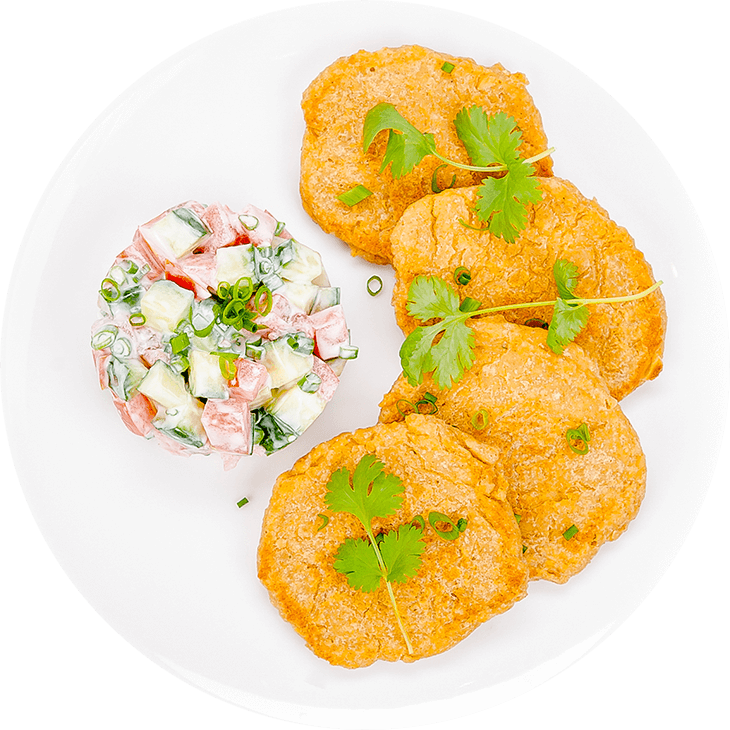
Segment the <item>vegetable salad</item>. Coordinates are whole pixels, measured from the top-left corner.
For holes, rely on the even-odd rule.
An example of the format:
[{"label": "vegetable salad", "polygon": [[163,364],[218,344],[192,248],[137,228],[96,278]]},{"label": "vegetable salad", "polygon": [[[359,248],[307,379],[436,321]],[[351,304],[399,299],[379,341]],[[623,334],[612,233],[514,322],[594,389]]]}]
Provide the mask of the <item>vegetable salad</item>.
[{"label": "vegetable salad", "polygon": [[340,289],[330,285],[319,254],[293,238],[282,223],[265,211],[248,204],[237,212],[217,202],[207,206],[189,201],[168,210],[137,229],[132,244],[119,254],[100,285],[99,298],[100,316],[92,328],[91,346],[101,388],[108,389],[123,421],[132,433],[155,440],[167,450],[181,455],[221,453],[225,468],[232,468],[243,455],[272,454],[295,440],[315,421],[333,395],[346,361],[357,357],[340,302]]}]

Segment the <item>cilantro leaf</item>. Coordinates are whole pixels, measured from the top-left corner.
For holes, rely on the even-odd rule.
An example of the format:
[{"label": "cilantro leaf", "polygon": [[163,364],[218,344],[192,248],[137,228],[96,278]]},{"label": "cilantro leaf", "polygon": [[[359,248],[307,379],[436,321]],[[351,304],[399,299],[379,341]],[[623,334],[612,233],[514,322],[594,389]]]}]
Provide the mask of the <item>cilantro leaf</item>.
[{"label": "cilantro leaf", "polygon": [[449,389],[460,380],[465,370],[471,367],[475,358],[474,354],[475,340],[473,331],[461,318],[448,321],[441,338],[431,349],[432,378],[439,389]]},{"label": "cilantro leaf", "polygon": [[553,314],[547,333],[547,345],[557,354],[562,354],[565,346],[574,340],[586,324],[590,313],[585,305],[570,306],[562,298],[555,301]]},{"label": "cilantro leaf", "polygon": [[564,259],[557,259],[554,264],[552,269],[554,278],[558,291],[559,297],[564,300],[576,298],[574,291],[577,284],[578,270],[577,266],[573,263]]},{"label": "cilantro leaf", "polygon": [[384,472],[384,465],[372,454],[366,454],[361,458],[352,475],[352,486],[350,482],[350,472],[344,467],[334,472],[328,482],[325,504],[335,512],[347,512],[356,516],[368,530],[373,517],[385,517],[394,514],[401,507],[403,487],[400,478],[395,475]]},{"label": "cilantro leaf", "polygon": [[[409,383],[414,386],[420,384],[424,373],[432,372],[434,380],[439,388],[450,388],[474,362],[474,337],[472,329],[464,323],[470,312],[478,308],[478,303],[466,312],[461,309],[458,297],[451,286],[442,279],[432,276],[416,276],[409,287],[407,306],[409,314],[420,320],[442,318],[441,322],[432,325],[418,327],[409,334],[400,349],[401,367]],[[438,334],[443,335],[436,341]]]},{"label": "cilantro leaf", "polygon": [[397,530],[393,530],[385,534],[380,545],[380,550],[387,569],[387,580],[392,582],[405,583],[409,577],[414,577],[421,565],[421,556],[425,548],[425,543],[422,539],[424,533],[418,527],[409,524],[400,526]]},{"label": "cilantro leaf", "polygon": [[352,538],[348,538],[340,546],[335,556],[334,568],[347,577],[348,584],[354,589],[366,592],[372,592],[378,589],[384,576],[375,551],[372,545],[368,540]]},{"label": "cilantro leaf", "polygon": [[474,164],[479,166],[500,165],[507,171],[503,176],[485,178],[478,190],[476,209],[480,219],[488,223],[489,230],[495,235],[510,243],[514,242],[527,223],[526,204],[538,202],[542,197],[534,167],[522,159],[518,150],[522,140],[522,134],[513,118],[501,111],[490,118],[478,105],[460,110],[454,121],[457,133]]},{"label": "cilantro leaf", "polygon": [[573,341],[586,324],[590,313],[585,304],[569,304],[566,300],[577,299],[574,290],[577,284],[578,268],[574,263],[564,259],[556,259],[552,269],[554,278],[558,291],[559,298],[555,301],[551,323],[548,329],[547,344],[557,355],[562,353],[566,345]]},{"label": "cilantro leaf", "polygon": [[459,299],[455,292],[443,279],[433,276],[427,276],[419,275],[414,278],[409,288],[407,302],[407,311],[414,318],[424,321],[437,317],[444,318],[459,313]]},{"label": "cilantro leaf", "polygon": [[458,135],[465,147],[473,164],[479,166],[486,166],[494,164],[507,164],[516,160],[520,160],[517,150],[521,142],[522,133],[517,127],[514,119],[501,111],[489,118],[481,107],[473,106],[469,108],[463,108],[457,113],[454,123]]},{"label": "cilantro leaf", "polygon": [[484,179],[477,192],[476,211],[481,219],[488,222],[488,228],[493,235],[503,238],[507,243],[513,243],[527,224],[527,203],[538,203],[542,197],[538,179],[534,174],[534,167],[521,161],[509,163],[508,172],[501,177],[491,177]]},{"label": "cilantro leaf", "polygon": [[382,173],[390,162],[392,178],[397,179],[408,173],[428,155],[434,154],[436,150],[434,136],[430,133],[422,133],[402,116],[391,103],[380,103],[368,111],[365,119],[363,131],[363,151],[367,152],[373,142],[376,135],[383,130],[389,130],[388,142],[380,170]]}]

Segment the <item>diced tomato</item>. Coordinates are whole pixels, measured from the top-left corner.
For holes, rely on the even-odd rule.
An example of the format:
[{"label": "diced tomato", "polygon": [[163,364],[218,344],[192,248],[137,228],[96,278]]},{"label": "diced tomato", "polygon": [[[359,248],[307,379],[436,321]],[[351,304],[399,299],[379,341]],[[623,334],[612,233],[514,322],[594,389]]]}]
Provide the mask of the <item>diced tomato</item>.
[{"label": "diced tomato", "polygon": [[102,390],[106,389],[108,386],[108,380],[107,365],[111,356],[109,350],[92,350],[92,354],[100,386]]},{"label": "diced tomato", "polygon": [[230,388],[228,399],[221,399],[211,398],[207,400],[202,415],[202,423],[211,445],[214,449],[228,453],[244,455],[248,454],[250,450],[251,424],[248,402],[242,393],[237,388]]},{"label": "diced tomato", "polygon": [[331,400],[339,383],[339,378],[327,364],[317,357],[314,357],[312,372],[320,377],[321,384],[317,392],[327,403]]},{"label": "diced tomato", "polygon": [[200,217],[212,233],[204,242],[203,247],[206,252],[213,253],[218,248],[226,246],[249,243],[249,237],[248,233],[240,221],[237,214],[227,206],[219,203],[211,203]]},{"label": "diced tomato", "polygon": [[149,246],[138,229],[133,236],[133,243],[121,252],[118,256],[116,262],[122,259],[129,259],[135,262],[140,268],[147,264],[151,268],[147,275],[151,281],[159,279],[163,272],[163,264]]},{"label": "diced tomato", "polygon": [[349,335],[342,305],[335,305],[308,316],[315,329],[315,354],[324,361],[339,356],[340,346],[349,344]]},{"label": "diced tomato", "polygon": [[252,402],[267,383],[269,376],[267,369],[262,363],[244,358],[240,358],[235,361],[237,373],[235,383],[235,388],[247,402]]},{"label": "diced tomato", "polygon": [[199,299],[210,297],[210,289],[215,290],[217,285],[216,268],[216,258],[214,252],[205,252],[199,254],[193,253],[186,256],[179,260],[176,267],[194,284],[194,292]]},{"label": "diced tomato", "polygon": [[122,401],[112,390],[112,395],[113,401],[124,423],[130,431],[136,435],[145,437],[153,431],[152,420],[155,416],[157,411],[155,407],[143,394],[139,393],[135,394],[129,401]]}]

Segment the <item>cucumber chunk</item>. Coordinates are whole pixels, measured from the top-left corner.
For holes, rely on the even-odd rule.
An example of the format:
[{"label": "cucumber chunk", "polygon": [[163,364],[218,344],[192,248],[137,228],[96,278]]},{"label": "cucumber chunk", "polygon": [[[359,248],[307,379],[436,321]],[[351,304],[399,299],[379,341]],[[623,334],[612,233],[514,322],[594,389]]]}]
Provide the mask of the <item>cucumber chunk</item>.
[{"label": "cucumber chunk", "polygon": [[180,321],[188,316],[194,300],[193,292],[183,288],[171,281],[162,279],[153,283],[142,297],[140,305],[142,313],[145,317],[145,324],[161,333],[173,333]]},{"label": "cucumber chunk", "polygon": [[156,360],[136,389],[164,408],[168,409],[185,404],[189,396],[186,390],[183,377],[177,373],[166,363],[162,360]]}]

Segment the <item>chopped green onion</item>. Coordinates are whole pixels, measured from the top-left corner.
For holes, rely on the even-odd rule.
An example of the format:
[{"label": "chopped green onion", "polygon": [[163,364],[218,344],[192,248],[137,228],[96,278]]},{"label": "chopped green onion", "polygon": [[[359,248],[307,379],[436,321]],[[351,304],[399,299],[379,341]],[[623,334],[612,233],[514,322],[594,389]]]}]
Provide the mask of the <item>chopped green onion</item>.
[{"label": "chopped green onion", "polygon": [[252,305],[257,314],[261,316],[265,316],[269,314],[271,310],[273,302],[273,297],[270,289],[262,285],[256,292],[253,298]]},{"label": "chopped green onion", "polygon": [[564,540],[569,540],[573,538],[579,531],[575,524],[572,524],[563,534]]},{"label": "chopped green onion", "polygon": [[341,194],[336,198],[349,207],[352,207],[372,195],[372,192],[364,186],[359,184]]},{"label": "chopped green onion", "polygon": [[237,357],[235,353],[216,353],[219,357],[219,364],[220,370],[224,378],[229,381],[233,380],[236,376],[237,372],[235,361]]},{"label": "chopped green onion", "polygon": [[514,514],[515,519],[518,524],[521,522],[522,516],[517,514]]},{"label": "chopped green onion", "polygon": [[[375,296],[381,292],[383,288],[383,283],[381,278],[376,275],[372,275],[367,281],[366,285],[367,291],[371,296]],[[374,282],[375,286],[371,286]]]},{"label": "chopped green onion", "polygon": [[131,343],[127,338],[119,336],[115,340],[111,348],[112,354],[118,357],[128,357],[131,353],[132,350]]},{"label": "chopped green onion", "polygon": [[[446,164],[442,164],[436,167],[432,175],[431,186],[432,192],[437,194],[443,191],[438,182],[438,172],[443,168],[449,166]],[[451,183],[447,187],[447,189],[453,187],[455,183],[456,179],[456,174],[453,173]]]},{"label": "chopped green onion", "polygon": [[444,63],[441,68],[441,70],[448,74],[449,74],[453,71],[455,67],[452,63],[448,62],[444,62]]},{"label": "chopped green onion", "polygon": [[472,415],[471,420],[472,425],[476,430],[480,431],[485,429],[488,424],[489,420],[489,412],[485,409],[482,408]]},{"label": "chopped green onion", "polygon": [[424,531],[425,527],[425,520],[421,514],[417,515],[411,520],[410,525],[418,528]]},{"label": "chopped green onion", "polygon": [[170,340],[170,344],[173,354],[179,354],[185,350],[190,344],[190,341],[188,336],[185,332],[181,332]]},{"label": "chopped green onion", "polygon": [[245,497],[241,499],[241,500],[237,502],[237,506],[240,508],[242,507],[249,502],[248,498]]},{"label": "chopped green onion", "polygon": [[[439,512],[433,511],[429,513],[428,518],[429,523],[440,537],[445,540],[454,540],[459,536],[460,532],[456,524],[446,515]],[[443,522],[449,526],[448,530],[441,529],[436,526]]]},{"label": "chopped green onion", "polygon": [[298,381],[298,385],[301,390],[307,393],[315,393],[320,387],[322,382],[321,377],[314,373],[310,372]]},{"label": "chopped green onion", "polygon": [[464,285],[468,284],[471,280],[471,272],[467,268],[463,266],[458,266],[454,272],[453,277],[455,282],[460,285]]},{"label": "chopped green onion", "polygon": [[[396,401],[396,408],[401,416],[404,418],[411,413],[417,412],[417,409],[413,402],[403,398]],[[413,409],[412,411],[408,412],[404,412],[401,407],[401,403]]]},{"label": "chopped green onion", "polygon": [[104,329],[98,331],[91,339],[91,347],[95,350],[103,350],[111,345],[117,335],[118,329],[112,325],[111,327],[104,327]]},{"label": "chopped green onion", "polygon": [[247,230],[252,230],[256,229],[259,224],[259,220],[256,216],[250,215],[239,215],[239,220],[242,224]]},{"label": "chopped green onion", "polygon": [[100,295],[108,302],[113,302],[118,300],[121,295],[121,290],[118,283],[113,278],[106,278],[101,281]]},{"label": "chopped green onion", "polygon": [[341,345],[340,348],[339,357],[345,360],[353,359],[357,358],[359,352],[359,348],[355,346],[351,345]]},{"label": "chopped green onion", "polygon": [[135,327],[141,327],[146,323],[146,319],[145,315],[140,312],[137,312],[130,314],[129,319],[130,324]]},{"label": "chopped green onion", "polygon": [[260,359],[263,355],[264,351],[264,347],[260,344],[248,343],[246,344],[245,353],[246,357],[253,359]]},{"label": "chopped green onion", "polygon": [[426,392],[420,400],[415,403],[415,407],[417,412],[422,413],[419,407],[422,405],[430,406],[431,410],[425,415],[433,415],[438,412],[438,408],[436,404],[437,400],[436,396],[428,392]]},{"label": "chopped green onion", "polygon": [[321,520],[321,524],[318,526],[316,531],[318,532],[325,528],[328,524],[330,520],[330,518],[325,514],[321,513],[316,516]]},{"label": "chopped green onion", "polygon": [[277,224],[274,233],[274,235],[279,236],[284,230],[286,225],[285,223],[281,221],[277,221]]},{"label": "chopped green onion", "polygon": [[464,532],[466,529],[468,524],[468,520],[465,518],[459,518],[457,521],[456,526],[459,531],[460,532]]},{"label": "chopped green onion", "polygon": [[522,553],[524,554],[528,549],[528,547],[527,546],[523,544],[522,549]]},{"label": "chopped green onion", "polygon": [[291,348],[291,349],[300,354],[309,355],[313,353],[314,349],[314,340],[302,332],[296,332],[287,336],[287,343]]},{"label": "chopped green onion", "polygon": [[[577,454],[584,455],[589,452],[589,447],[588,443],[591,438],[587,424],[583,423],[576,429],[568,429],[566,432],[566,440],[570,449]],[[577,445],[582,443],[582,446]]]},{"label": "chopped green onion", "polygon": [[247,301],[253,293],[253,282],[251,278],[247,277],[242,277],[236,281],[231,292],[231,296],[235,299],[242,299]]}]

